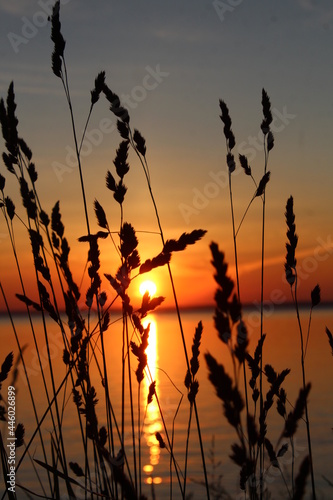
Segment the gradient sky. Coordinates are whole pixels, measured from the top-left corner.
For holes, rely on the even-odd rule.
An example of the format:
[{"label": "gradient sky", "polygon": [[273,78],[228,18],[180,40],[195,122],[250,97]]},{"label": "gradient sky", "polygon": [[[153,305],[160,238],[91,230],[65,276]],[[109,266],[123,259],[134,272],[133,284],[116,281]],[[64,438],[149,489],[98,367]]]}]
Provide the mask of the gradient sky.
[{"label": "gradient sky", "polygon": [[[309,299],[311,289],[320,282],[323,300],[333,301],[332,168],[333,68],[333,6],[331,0],[204,1],[198,0],[155,2],[64,0],[61,9],[62,32],[66,42],[66,58],[77,129],[83,129],[90,103],[90,91],[97,73],[105,69],[109,87],[125,101],[130,113],[132,126],[138,128],[146,139],[152,184],[166,238],[177,238],[182,232],[201,227],[209,231],[203,240],[171,260],[181,305],[212,303],[214,290],[208,245],[213,240],[218,242],[233,270],[233,250],[228,186],[226,182],[225,145],[219,113],[218,99],[224,99],[230,110],[236,142],[235,153],[247,154],[256,180],[263,174],[261,93],[263,86],[270,96],[274,118],[275,146],[268,161],[272,179],[267,188],[266,276],[265,295],[267,300],[286,302],[290,297],[288,286],[283,282],[286,233],[284,214],[286,201],[290,194],[294,195],[297,231],[300,239],[297,254],[300,270],[300,298]],[[4,97],[10,81],[14,79],[20,134],[32,149],[39,174],[39,194],[47,212],[59,198],[68,239],[72,248],[71,259],[76,280],[80,281],[86,258],[86,249],[76,241],[85,231],[78,171],[71,161],[73,144],[68,111],[60,80],[53,75],[50,65],[52,47],[49,25],[46,20],[49,1],[17,0],[11,2],[0,0],[1,58],[0,89]],[[83,149],[82,156],[92,230],[96,231],[92,201],[97,198],[104,207],[115,231],[119,227],[119,208],[105,186],[105,173],[110,170],[120,138],[111,126],[116,122],[102,98],[95,108],[88,130],[90,138]],[[257,199],[250,210],[238,238],[242,301],[247,302],[260,301],[260,275],[261,201]],[[125,218],[139,231],[157,231],[157,226],[144,177],[136,158],[133,154],[130,158],[131,169],[126,179]],[[3,219],[0,226],[1,250],[0,277],[10,298],[19,288],[11,268],[14,264]],[[240,220],[254,190],[253,185],[238,166],[232,177],[236,220]],[[158,253],[161,248],[159,236],[138,233],[142,260]],[[103,272],[115,273],[116,260],[111,245],[102,244]],[[166,305],[172,305],[166,273],[162,270],[154,276],[159,286],[158,292],[167,296]],[[21,262],[28,274],[31,261],[17,226]],[[1,171],[8,181],[7,193],[20,205],[16,189],[3,165]]]}]

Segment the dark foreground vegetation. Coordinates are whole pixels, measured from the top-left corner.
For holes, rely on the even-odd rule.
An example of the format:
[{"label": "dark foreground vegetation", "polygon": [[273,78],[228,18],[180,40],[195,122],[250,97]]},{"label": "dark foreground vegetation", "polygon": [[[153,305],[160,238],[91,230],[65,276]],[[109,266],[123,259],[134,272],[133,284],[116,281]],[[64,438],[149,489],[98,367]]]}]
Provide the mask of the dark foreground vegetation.
[{"label": "dark foreground vegetation", "polygon": [[[2,354],[0,378],[0,419],[3,423],[0,442],[3,498],[83,498],[142,499],[142,427],[148,406],[155,399],[158,405],[163,431],[156,433],[156,442],[170,457],[170,498],[187,498],[189,449],[191,445],[190,431],[197,433],[202,464],[202,478],[207,498],[230,498],[222,483],[209,481],[200,426],[200,410],[195,399],[199,390],[198,373],[203,325],[199,320],[190,350],[186,344],[170,262],[172,255],[201,240],[207,231],[198,229],[169,240],[165,239],[150,179],[150,171],[145,138],[131,124],[130,117],[117,96],[107,85],[104,71],[96,77],[83,136],[79,138],[76,130],[65,59],[65,41],[62,35],[59,14],[60,3],[56,2],[53,10],[51,36],[54,46],[52,69],[63,88],[69,111],[77,160],[78,181],[81,185],[83,221],[81,241],[83,252],[87,253],[88,288],[82,291],[70,269],[70,249],[58,200],[50,215],[43,210],[43,196],[38,191],[38,175],[31,150],[19,134],[13,82],[9,87],[7,97],[0,104],[0,118],[5,147],[2,157],[8,175],[16,178],[25,217],[6,193],[6,178],[0,173],[0,202],[3,222],[7,229],[21,287],[16,296],[23,303],[35,349],[47,404],[45,408],[38,407],[33,385],[25,359],[24,345],[19,338],[6,293],[6,284],[0,283],[1,299],[5,305],[17,344],[17,353]],[[302,499],[307,491],[316,499],[316,481],[314,475],[308,401],[311,385],[307,378],[305,358],[309,339],[312,310],[320,303],[320,289],[318,285],[311,291],[310,321],[307,332],[302,331],[297,296],[297,242],[293,198],[287,200],[285,211],[287,231],[285,273],[299,325],[302,383],[296,401],[289,401],[287,390],[289,367],[278,373],[271,365],[264,363],[266,336],[264,332],[264,298],[266,190],[270,177],[267,163],[275,142],[270,127],[272,120],[270,99],[263,89],[261,130],[264,138],[264,166],[261,178],[256,182],[246,156],[234,157],[235,139],[227,105],[220,100],[221,119],[225,138],[236,274],[235,282],[229,275],[224,253],[214,241],[209,245],[216,285],[214,322],[219,339],[230,352],[234,373],[227,373],[223,363],[207,352],[204,356],[211,382],[222,405],[223,413],[235,436],[235,442],[226,453],[239,469],[239,498],[252,499],[270,498],[271,491],[264,478],[270,468],[277,468],[285,485],[284,498]],[[143,320],[164,301],[163,297],[151,297],[146,293],[139,308],[133,308],[129,291],[131,281],[163,265],[167,268],[175,305],[175,317],[183,347],[184,375],[189,417],[182,468],[175,453],[174,430],[166,425],[156,383],[147,366],[147,350],[150,326],[144,326]],[[106,186],[113,196],[111,226],[107,213],[96,198],[94,208],[99,230],[93,233],[86,200],[86,189],[80,152],[90,118],[96,105],[103,97],[116,119],[120,142],[115,154],[113,170],[106,173]],[[242,312],[238,266],[237,237],[252,202],[262,205],[261,280],[261,324],[258,344],[250,347],[247,328]],[[141,263],[136,230],[126,219],[126,176],[130,175],[129,155],[133,153],[143,172],[161,240],[160,252]],[[122,310],[121,411],[117,415],[111,395],[105,337],[112,328],[111,311],[120,305]],[[35,422],[34,429],[25,429],[24,423],[16,423],[12,430],[15,434],[15,468],[11,464],[11,449],[7,447],[7,436],[12,414],[10,395],[14,397],[19,363],[23,367]],[[37,311],[42,323],[46,346],[50,345],[50,318],[61,331],[63,346],[61,383],[54,377],[54,362],[49,347],[47,370],[42,362],[35,324],[36,316],[31,310]],[[253,196],[238,228],[235,222],[232,183],[236,161],[253,184]],[[75,410],[81,443],[81,453],[76,463],[67,459],[70,446],[64,436],[68,397]],[[33,259],[35,283],[25,282],[14,236],[21,230],[25,231]],[[109,240],[111,250],[118,256],[119,264],[112,274],[102,272],[100,261],[100,240]],[[299,426],[306,426],[307,450],[303,457],[295,459],[294,440]],[[24,463],[36,478],[35,492],[13,479]],[[281,435],[274,443],[270,439],[268,415],[276,410],[281,418]],[[142,382],[150,384],[144,413],[141,408]],[[287,452],[292,456],[288,472],[281,461]],[[99,387],[94,386],[91,377],[92,369],[99,374]],[[328,342],[333,351],[333,336],[327,328]],[[41,450],[42,460],[33,457],[36,447]],[[103,419],[97,417],[97,407],[102,408]],[[125,408],[129,408],[129,425],[125,418]],[[114,223],[117,212],[119,216],[118,228]],[[103,291],[106,282],[111,293]]]}]

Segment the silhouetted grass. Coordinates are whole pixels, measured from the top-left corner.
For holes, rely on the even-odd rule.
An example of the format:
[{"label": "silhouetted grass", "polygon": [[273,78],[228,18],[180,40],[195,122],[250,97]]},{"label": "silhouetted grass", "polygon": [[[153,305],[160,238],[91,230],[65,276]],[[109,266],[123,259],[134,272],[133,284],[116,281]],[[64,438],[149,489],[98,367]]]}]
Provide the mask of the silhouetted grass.
[{"label": "silhouetted grass", "polygon": [[[316,499],[314,471],[308,407],[308,395],[312,384],[306,382],[305,369],[305,360],[310,334],[312,311],[320,302],[320,288],[318,284],[311,292],[311,304],[306,341],[303,335],[297,299],[297,263],[295,254],[298,238],[295,231],[293,207],[293,197],[288,199],[286,211],[287,233],[286,279],[290,286],[299,327],[301,343],[301,366],[303,385],[294,406],[287,410],[288,401],[286,391],[282,385],[290,371],[288,368],[277,374],[271,365],[263,365],[263,353],[266,336],[263,332],[264,316],[264,295],[266,187],[271,173],[267,170],[269,154],[274,145],[274,140],[270,127],[272,120],[270,99],[264,89],[262,94],[263,120],[260,126],[264,136],[264,173],[258,184],[253,177],[252,170],[245,155],[239,155],[240,165],[247,176],[251,177],[256,187],[255,191],[236,230],[234,211],[234,203],[231,179],[237,165],[232,151],[236,144],[228,108],[224,101],[220,101],[221,117],[224,124],[224,133],[226,140],[229,183],[236,275],[236,289],[233,281],[228,275],[224,253],[220,251],[216,243],[211,243],[212,262],[215,272],[214,277],[218,286],[215,296],[216,306],[214,320],[219,339],[228,347],[233,365],[233,378],[226,372],[224,367],[210,354],[205,355],[210,380],[215,388],[217,396],[222,401],[223,413],[229,425],[233,427],[238,440],[232,447],[231,459],[240,467],[240,487],[244,492],[244,499],[247,491],[251,499],[266,498],[269,493],[265,486],[265,476],[270,467],[278,468],[285,486],[285,498],[303,498],[307,475],[311,475],[312,498]],[[263,208],[262,217],[261,273],[261,316],[259,341],[253,356],[249,352],[249,346],[246,325],[242,317],[242,310],[240,296],[239,264],[237,246],[237,237],[250,207],[256,198],[261,199]],[[294,444],[294,436],[301,420],[305,422],[308,445],[308,455],[301,464],[298,476],[294,478],[295,455]],[[278,413],[284,420],[284,427],[275,447],[268,438],[268,423],[267,416],[276,400]],[[289,483],[278,461],[287,451],[289,443],[281,443],[285,438],[289,438],[292,454],[290,481]],[[243,365],[245,388],[245,402],[239,383],[239,372]],[[253,409],[251,413],[248,395],[248,388],[252,397]],[[268,384],[268,391],[264,394],[263,385],[264,376]],[[250,377],[247,388],[247,379],[245,361],[247,362]],[[332,348],[332,334],[326,329],[329,342]],[[268,456],[270,466],[265,465],[265,456]]]},{"label": "silhouetted grass", "polygon": [[[14,84],[10,84],[6,100],[0,101],[0,120],[6,150],[2,156],[7,172],[15,178],[25,214],[24,219],[6,192],[6,178],[0,173],[1,210],[8,232],[21,289],[15,295],[24,305],[42,380],[42,390],[47,406],[40,409],[36,403],[36,393],[26,364],[24,348],[20,341],[4,288],[0,282],[1,293],[12,327],[34,414],[35,425],[26,438],[24,424],[16,424],[16,448],[24,449],[16,463],[16,472],[30,460],[30,470],[36,477],[36,491],[32,492],[25,485],[17,484],[17,493],[10,491],[5,479],[8,473],[8,452],[1,432],[0,449],[5,491],[3,498],[20,498],[21,491],[44,498],[77,498],[74,489],[79,488],[84,498],[144,499],[142,484],[142,431],[148,408],[155,398],[162,427],[155,435],[157,444],[170,456],[170,497],[187,498],[189,452],[192,422],[194,418],[200,449],[203,479],[197,481],[205,486],[206,498],[230,498],[224,487],[222,474],[217,476],[213,442],[210,454],[213,472],[210,478],[207,470],[196,399],[199,389],[200,348],[204,327],[200,320],[195,331],[189,357],[170,262],[174,253],[183,251],[203,238],[206,232],[201,229],[182,234],[179,238],[166,240],[164,234],[151,182],[146,142],[142,134],[132,127],[129,113],[123,106],[117,94],[109,88],[103,71],[97,75],[90,98],[90,105],[82,137],[78,138],[65,59],[65,40],[61,32],[59,0],[53,8],[51,38],[53,42],[52,71],[60,79],[68,106],[81,188],[85,227],[79,240],[87,257],[88,289],[82,290],[72,273],[70,263],[70,249],[58,200],[49,215],[44,211],[38,191],[38,172],[34,164],[32,151],[18,133]],[[311,387],[305,375],[305,359],[309,342],[312,311],[320,302],[319,284],[311,291],[311,305],[306,340],[303,335],[297,298],[296,230],[292,196],[288,200],[286,210],[287,234],[286,279],[290,286],[299,326],[301,349],[302,386],[294,405],[289,402],[285,385],[290,371],[287,367],[279,373],[269,364],[263,362],[266,337],[264,330],[264,291],[266,208],[266,188],[269,181],[268,159],[275,142],[270,127],[272,121],[271,104],[267,92],[262,90],[263,119],[260,126],[264,137],[264,166],[261,179],[256,182],[246,156],[239,155],[240,166],[255,185],[254,193],[239,223],[235,221],[232,175],[237,167],[233,152],[236,142],[228,107],[224,101],[219,101],[226,145],[236,284],[229,275],[225,255],[214,241],[210,245],[216,285],[214,323],[220,340],[230,353],[234,373],[227,373],[225,366],[209,352],[205,354],[210,380],[222,405],[223,415],[237,438],[228,455],[239,469],[239,487],[245,499],[267,499],[270,493],[264,482],[270,467],[278,469],[285,487],[285,498],[299,499],[304,497],[307,477],[311,475],[312,497],[316,498],[308,405],[308,397]],[[189,403],[183,469],[175,452],[174,431],[175,421],[183,396],[175,413],[171,429],[167,425],[157,387],[147,363],[150,325],[144,326],[144,319],[163,303],[164,298],[144,295],[140,307],[134,307],[129,293],[131,283],[138,277],[165,265],[168,270],[185,360],[184,381]],[[112,225],[103,206],[95,199],[94,210],[99,230],[94,233],[89,219],[81,149],[93,110],[103,96],[116,119],[120,140],[111,169],[106,172],[105,183],[113,198]],[[247,326],[242,311],[237,238],[250,207],[257,200],[262,203],[260,329],[259,342],[251,352]],[[141,165],[156,218],[161,245],[158,253],[141,263],[137,233],[126,217],[127,188],[125,182],[130,172],[130,155],[132,151]],[[114,402],[108,357],[105,346],[105,333],[114,329],[113,306],[121,303],[122,350],[121,355],[121,407],[119,415]],[[34,283],[27,283],[23,276],[15,235],[20,228],[25,232],[33,261]],[[70,447],[65,433],[67,405],[74,407],[81,452],[76,461],[71,460]],[[50,347],[52,343],[50,324],[56,324],[61,333],[63,345],[61,380],[57,382]],[[297,429],[305,422],[309,450],[295,478],[294,440]],[[119,265],[106,273],[101,269],[100,242],[107,239]],[[269,434],[269,419],[274,403],[282,420],[280,437],[273,444]],[[16,382],[13,352],[1,359],[0,386],[13,372],[13,387]],[[44,366],[32,308],[41,320],[47,353],[47,370]],[[280,464],[290,445],[292,456],[289,475]],[[7,422],[9,413],[2,393],[0,403],[0,421]],[[141,409],[143,380],[149,387],[143,416]],[[34,450],[40,444],[43,459],[34,458]],[[333,353],[333,336],[327,327],[326,332]],[[97,373],[100,386],[95,387],[93,372]],[[108,283],[110,292],[103,291],[103,281]],[[114,212],[119,213],[119,221],[115,221]]]},{"label": "silhouetted grass", "polygon": [[[174,252],[182,251],[202,238],[206,231],[199,230],[183,234],[179,239],[165,240],[151,186],[147,162],[145,141],[137,130],[131,131],[129,113],[121,105],[118,97],[106,84],[104,71],[97,76],[91,95],[91,103],[82,139],[78,140],[65,60],[65,41],[62,35],[59,13],[61,3],[57,1],[53,9],[51,38],[54,44],[52,59],[52,72],[61,80],[70,114],[87,231],[78,240],[88,247],[87,268],[90,283],[85,295],[85,312],[80,305],[82,293],[72,274],[69,261],[70,249],[61,215],[59,202],[55,203],[51,216],[44,211],[37,193],[38,175],[32,160],[32,152],[18,133],[14,87],[10,84],[6,103],[1,99],[0,118],[6,149],[3,159],[9,173],[16,177],[26,215],[26,223],[19,218],[15,205],[5,193],[5,177],[1,176],[2,210],[8,229],[23,292],[16,296],[25,306],[29,317],[48,407],[42,414],[35,407],[36,429],[18,462],[16,472],[39,435],[43,450],[43,460],[35,460],[35,466],[46,471],[50,485],[43,487],[43,496],[58,498],[64,485],[69,498],[75,498],[73,485],[80,486],[74,477],[84,478],[85,498],[101,495],[107,498],[142,498],[141,473],[141,431],[143,423],[140,413],[140,386],[144,378],[148,379],[150,388],[147,405],[156,397],[173,470],[176,475],[181,497],[185,498],[187,457],[184,476],[174,456],[173,433],[167,428],[157,390],[148,368],[146,350],[149,340],[149,326],[143,327],[142,320],[164,301],[163,297],[152,298],[145,294],[140,308],[134,310],[128,291],[132,280],[158,267],[167,265],[172,279],[170,260]],[[122,140],[117,150],[114,165],[117,178],[108,170],[106,177],[106,185],[120,209],[119,244],[108,222],[105,210],[96,199],[94,205],[96,218],[101,229],[93,234],[89,220],[80,150],[93,108],[102,94],[107,98],[111,111],[117,118],[117,127]],[[138,249],[138,240],[133,226],[124,220],[124,206],[127,190],[124,179],[129,170],[128,155],[130,146],[139,157],[144,170],[157,219],[162,242],[161,252],[142,263]],[[117,299],[122,305],[122,339],[121,414],[116,416],[111,397],[104,334],[111,327],[110,310]],[[20,221],[28,232],[33,259],[38,299],[31,299],[29,287],[24,284],[15,244],[14,229],[16,221]],[[69,389],[76,409],[83,453],[80,463],[67,461],[68,450],[62,434]],[[65,374],[58,387],[54,378],[47,317],[51,318],[60,328],[63,340],[63,365]],[[177,312],[188,370],[192,373],[189,386],[190,416],[195,407],[203,464],[206,477],[203,449],[195,400],[198,384],[194,377],[198,368],[198,338],[196,337],[191,366],[188,360],[176,294],[174,290]],[[99,241],[108,237],[119,258],[119,269],[101,276]],[[51,387],[44,375],[33,319],[30,313],[32,307],[41,315],[46,344]],[[93,366],[97,368],[104,391],[103,402],[90,378]],[[138,404],[135,412],[131,352],[139,362],[135,372],[138,387]],[[52,424],[50,447],[45,445],[43,422],[49,414]],[[102,289],[102,278],[108,281],[115,295],[110,299]],[[105,407],[105,425],[100,425],[97,413],[97,404]],[[27,370],[24,370],[33,404],[34,396]],[[127,406],[130,412],[130,429],[125,428]],[[125,443],[125,435],[131,433],[131,451]],[[55,281],[59,283],[62,297],[57,297]],[[17,337],[18,348],[24,365],[24,355]],[[61,313],[61,303],[65,305],[66,321]],[[6,451],[2,446],[2,456],[6,457]],[[131,463],[128,457],[129,450],[132,456]],[[20,435],[19,444],[24,441]],[[205,477],[208,498],[208,485]]]}]

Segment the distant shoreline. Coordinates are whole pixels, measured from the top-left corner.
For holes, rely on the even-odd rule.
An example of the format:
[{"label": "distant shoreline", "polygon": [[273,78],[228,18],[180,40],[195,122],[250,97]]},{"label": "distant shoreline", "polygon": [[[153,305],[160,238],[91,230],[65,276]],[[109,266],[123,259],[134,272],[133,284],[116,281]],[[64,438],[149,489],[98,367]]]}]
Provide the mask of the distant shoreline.
[{"label": "distant shoreline", "polygon": [[[200,305],[180,306],[180,311],[183,313],[193,313],[202,311],[214,313],[214,305]],[[267,301],[264,305],[264,316],[265,314],[265,306],[274,306],[275,311],[284,311],[294,310],[294,304],[289,302],[281,304],[273,304]],[[175,312],[175,307],[160,307],[158,311],[153,311],[151,314],[155,315],[168,314]],[[332,309],[333,313],[333,302],[322,302],[320,305],[316,306],[316,310],[328,310]],[[242,305],[242,310],[245,312],[258,311],[259,305],[254,305],[250,303]],[[26,311],[15,310],[10,312],[12,316],[17,318],[26,316]],[[309,309],[311,308],[311,302],[300,302],[298,305],[300,310]],[[0,311],[0,319],[9,318],[7,311]],[[40,315],[40,311],[36,311],[31,308],[29,313],[34,316]],[[117,314],[122,312],[122,308],[113,308],[113,313]],[[65,315],[64,309],[60,314]],[[47,311],[44,316],[48,317]]]}]

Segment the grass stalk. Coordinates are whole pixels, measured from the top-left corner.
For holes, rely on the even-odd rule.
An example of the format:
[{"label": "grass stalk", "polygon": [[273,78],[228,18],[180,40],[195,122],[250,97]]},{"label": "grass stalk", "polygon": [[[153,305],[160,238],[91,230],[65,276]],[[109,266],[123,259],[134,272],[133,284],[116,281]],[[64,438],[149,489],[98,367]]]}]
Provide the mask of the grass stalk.
[{"label": "grass stalk", "polygon": [[122,377],[121,400],[121,441],[122,445],[123,453],[125,452],[125,445],[124,441],[125,437],[125,365],[126,361],[125,336],[125,313],[123,310],[123,314],[122,337]]},{"label": "grass stalk", "polygon": [[165,432],[169,448],[170,455],[172,459],[174,466],[179,486],[182,498],[185,499],[184,494],[184,493],[178,469],[179,469],[179,467],[176,461],[173,450],[173,446],[168,433],[166,424],[161,406],[157,393],[158,392],[155,392],[155,396],[162,422],[163,427]]},{"label": "grass stalk", "polygon": [[[297,271],[295,270],[296,277],[295,278],[295,289],[294,294],[292,291],[292,296],[295,307],[298,325],[300,334],[301,352],[301,359],[302,377],[303,389],[305,390],[306,385],[305,362],[305,355],[303,334],[302,327],[300,319],[299,309],[297,295]],[[310,467],[311,483],[313,500],[316,500],[316,494],[314,474],[312,449],[310,431],[310,426],[307,399],[305,402],[305,420],[306,426],[308,447],[309,455]]]},{"label": "grass stalk", "polygon": [[[265,244],[265,215],[266,197],[264,191],[263,198],[262,223],[261,257],[261,271],[260,284],[261,288],[260,297],[260,339],[264,338],[263,337],[264,317],[264,266]],[[261,356],[260,361],[259,389],[260,395],[260,418],[263,414],[263,356]],[[264,467],[264,452],[262,444],[260,447],[260,465],[259,463],[260,469],[259,475],[260,487],[260,500],[262,500],[263,496],[263,483],[262,479]],[[266,160],[265,162],[265,174],[266,172]],[[266,149],[265,154],[266,156]]]},{"label": "grass stalk", "polygon": [[[80,152],[77,138],[75,122],[72,104],[70,94],[68,80],[66,64],[64,56],[63,55],[64,77],[61,73],[61,80],[63,85],[69,108],[70,116],[76,156],[78,164],[79,173],[81,189],[83,201],[86,224],[88,235],[90,235],[90,228],[86,197],[85,193],[85,189],[81,161]],[[83,137],[81,143],[83,142],[84,136]]]},{"label": "grass stalk", "polygon": [[134,415],[133,402],[132,383],[131,362],[130,364],[129,346],[128,319],[126,314],[125,321],[126,342],[127,348],[127,364],[128,370],[129,392],[130,407],[131,419],[132,443],[133,449],[134,473],[135,488],[136,494],[138,491],[138,483],[137,466],[136,455],[135,432],[135,424]]},{"label": "grass stalk", "polygon": [[[266,205],[266,188],[264,188],[262,195],[262,227],[261,250],[261,265],[260,288],[260,340],[263,340],[264,326],[264,284],[265,240]],[[263,352],[260,358],[260,376],[259,382],[260,386],[259,390],[260,394],[260,417],[262,417],[264,409],[263,408]],[[263,480],[262,480],[264,468],[264,450],[262,445],[260,449],[260,500],[263,498]],[[267,174],[268,159],[269,153],[267,143],[267,135],[264,133],[264,178]]]},{"label": "grass stalk", "polygon": [[294,497],[295,486],[294,482],[295,464],[295,451],[294,440],[292,436],[290,439],[292,451],[292,457],[291,476],[292,490],[292,494]]},{"label": "grass stalk", "polygon": [[189,418],[187,429],[186,447],[185,450],[185,458],[184,477],[184,485],[183,489],[184,493],[184,497],[186,498],[186,486],[187,474],[188,454],[189,444],[190,434],[192,415],[193,406],[191,403],[190,407]]},{"label": "grass stalk", "polygon": [[[237,240],[237,234],[235,230],[234,205],[233,203],[232,186],[231,172],[229,168],[228,176],[229,182],[229,194],[231,211],[232,225],[233,238],[234,254],[236,274],[236,281],[238,302],[241,303],[240,290],[239,272],[238,263]],[[244,390],[246,407],[246,411],[247,417],[249,414],[248,394],[247,387],[247,379],[246,372],[245,359],[243,363],[242,362],[243,368]],[[230,147],[227,145],[228,149]],[[244,216],[245,218],[246,211]],[[230,149],[228,152],[230,153]],[[237,379],[235,375],[236,381]]]},{"label": "grass stalk", "polygon": [[139,476],[138,480],[139,488],[138,494],[139,492],[139,497],[141,497],[142,489],[141,467],[141,414],[140,416],[141,402],[140,395],[141,383],[138,383],[138,399],[137,403],[138,407],[138,455],[138,470]]}]

